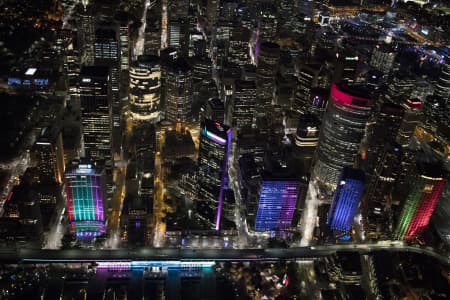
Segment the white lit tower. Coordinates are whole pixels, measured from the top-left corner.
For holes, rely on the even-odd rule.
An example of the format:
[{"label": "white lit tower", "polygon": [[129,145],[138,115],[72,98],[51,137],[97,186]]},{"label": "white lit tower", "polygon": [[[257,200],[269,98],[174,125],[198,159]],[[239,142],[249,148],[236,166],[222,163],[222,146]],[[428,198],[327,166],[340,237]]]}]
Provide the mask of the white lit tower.
[{"label": "white lit tower", "polygon": [[137,61],[132,63],[129,71],[130,81],[129,97],[131,114],[134,121],[139,122],[146,122],[155,123],[160,120],[160,108],[161,86],[161,65],[157,56],[145,55],[147,56],[139,56]]},{"label": "white lit tower", "polygon": [[371,114],[373,103],[365,90],[359,87],[350,87],[344,83],[332,84],[329,103],[323,119],[323,122],[319,139],[316,161],[313,172],[313,176],[320,184],[332,190],[335,189],[340,175],[344,167],[352,167],[364,136],[367,122]]}]

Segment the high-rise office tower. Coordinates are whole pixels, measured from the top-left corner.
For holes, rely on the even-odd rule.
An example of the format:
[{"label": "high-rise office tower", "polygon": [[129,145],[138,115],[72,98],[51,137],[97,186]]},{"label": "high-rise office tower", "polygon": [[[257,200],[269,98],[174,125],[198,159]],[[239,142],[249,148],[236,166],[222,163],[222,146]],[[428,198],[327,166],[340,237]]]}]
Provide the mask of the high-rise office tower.
[{"label": "high-rise office tower", "polygon": [[167,8],[169,20],[170,19],[187,18],[188,16],[189,11],[188,9],[190,0],[168,0],[167,3]]},{"label": "high-rise office tower", "polygon": [[63,147],[62,134],[60,129],[56,127],[44,127],[41,131],[39,137],[37,138],[32,150],[34,161],[37,167],[39,174],[40,182],[45,182],[49,183],[51,182],[62,183],[64,171],[64,151]]},{"label": "high-rise office tower", "polygon": [[129,36],[129,31],[128,16],[125,14],[121,14],[118,16],[119,28],[119,32],[120,54],[120,62],[121,70],[128,70],[129,66],[130,59]]},{"label": "high-rise office tower", "polygon": [[179,49],[186,57],[188,53],[189,37],[189,33],[188,29],[189,27],[186,19],[175,19],[173,20],[169,20],[168,29],[168,46]]},{"label": "high-rise office tower", "polygon": [[368,140],[368,149],[363,155],[363,161],[364,169],[367,173],[372,174],[374,169],[378,164],[381,157],[380,155],[385,149],[386,145],[390,144],[394,144],[401,124],[403,119],[405,110],[402,106],[389,102],[385,102],[379,107],[375,113],[375,120],[372,124]]},{"label": "high-rise office tower", "polygon": [[236,132],[239,132],[243,127],[252,125],[255,114],[256,108],[256,85],[254,81],[235,80],[235,89],[232,102],[233,103],[232,110],[232,125]]},{"label": "high-rise office tower", "polygon": [[277,35],[278,27],[277,9],[276,5],[271,2],[273,1],[269,1],[265,2],[257,2],[257,16],[258,26],[260,34],[259,41],[271,41],[271,42],[275,41]]},{"label": "high-rise office tower", "polygon": [[83,47],[81,61],[83,65],[94,65],[94,37],[95,33],[94,18],[92,10],[92,6],[89,3],[89,1],[82,1],[83,7],[81,15],[81,24],[80,22],[81,28],[77,31],[82,35],[81,39],[83,42]]},{"label": "high-rise office tower", "polygon": [[223,101],[221,99],[217,98],[210,98],[206,104],[205,106],[204,115],[206,119],[208,119],[219,122],[220,123],[224,123],[225,110]]},{"label": "high-rise office tower", "polygon": [[384,148],[379,149],[377,155],[378,157],[374,165],[371,178],[367,188],[367,192],[361,206],[366,236],[370,239],[389,239],[391,235],[393,211],[392,208],[393,204],[396,200],[393,194],[394,188],[400,173],[403,159],[403,151],[400,145],[396,144],[384,144]]},{"label": "high-rise office tower", "polygon": [[236,12],[239,6],[239,1],[235,0],[221,0],[220,3],[219,12],[219,16],[220,20],[233,21],[237,17],[237,13]]},{"label": "high-rise office tower", "polygon": [[162,6],[161,8],[162,1],[157,0],[159,1],[155,1],[155,4],[150,6],[147,11],[145,32],[144,45],[144,55],[158,55],[161,48],[161,42],[162,42],[161,38],[162,26],[161,14]]},{"label": "high-rise office tower", "polygon": [[249,29],[242,27],[233,27],[231,31],[229,42],[227,61],[242,67],[250,62],[249,55],[249,47],[248,45],[250,40],[251,34]]},{"label": "high-rise office tower", "polygon": [[95,66],[105,66],[109,68],[110,93],[112,108],[113,129],[115,133],[118,133],[121,123],[121,104],[119,91],[120,85],[120,50],[117,33],[115,27],[108,26],[99,28],[95,31],[94,56]]},{"label": "high-rise office tower", "polygon": [[314,16],[314,0],[300,0],[296,2],[298,3],[298,9],[304,13],[306,17],[310,18],[310,20],[312,20]]},{"label": "high-rise office tower", "polygon": [[75,234],[78,238],[99,236],[105,232],[105,201],[104,173],[101,167],[96,166],[91,160],[71,161],[67,166],[64,178],[67,203],[68,216],[70,224],[71,232]]},{"label": "high-rise office tower", "polygon": [[327,219],[327,223],[331,229],[339,232],[346,233],[350,232],[355,214],[363,194],[365,178],[364,177],[364,172],[361,170],[349,168],[344,168],[335,192],[334,196]]},{"label": "high-rise office tower", "polygon": [[298,81],[296,90],[296,94],[294,100],[292,104],[292,109],[298,112],[308,112],[310,97],[311,99],[311,89],[318,86],[318,77],[320,72],[321,66],[320,64],[304,64],[299,67],[298,74]]},{"label": "high-rise office tower", "polygon": [[445,99],[442,98],[436,95],[430,95],[426,97],[424,103],[423,112],[425,117],[424,118],[424,126],[434,132],[439,125],[440,124],[449,124],[450,120],[449,111],[447,107]]},{"label": "high-rise office tower", "polygon": [[133,120],[139,122],[146,121],[144,122],[157,123],[160,119],[161,77],[161,65],[157,56],[139,56],[137,61],[133,62],[129,71],[130,82],[129,91],[130,109]]},{"label": "high-rise office tower", "polygon": [[278,6],[279,6],[278,13],[279,16],[283,16],[280,21],[280,26],[284,29],[291,29],[290,25],[291,25],[293,20],[297,17],[298,9],[298,1],[282,0],[280,0]]},{"label": "high-rise office tower", "polygon": [[294,152],[297,158],[301,160],[304,172],[309,173],[311,166],[314,154],[318,144],[319,139],[320,125],[320,121],[315,115],[311,114],[300,114],[298,121],[298,125],[294,139],[295,148],[294,146]]},{"label": "high-rise office tower", "polygon": [[349,83],[353,83],[356,79],[358,66],[360,61],[359,56],[348,50],[337,53],[337,57],[335,65],[335,70],[333,76],[333,82],[339,82],[344,81]]},{"label": "high-rise office tower", "polygon": [[275,78],[277,73],[280,57],[280,47],[278,44],[270,42],[263,42],[260,46],[258,58],[258,63],[256,71],[256,83],[257,101],[260,111],[265,113],[265,110],[271,106],[274,97],[275,89]]},{"label": "high-rise office tower", "polygon": [[81,109],[82,141],[84,156],[90,159],[95,160],[102,161],[105,171],[105,179],[107,190],[106,196],[108,200],[112,198],[113,188],[113,179],[112,174],[114,163],[112,153],[113,137],[111,93],[110,86],[110,71],[108,67],[104,66],[84,66],[80,72],[80,101]]},{"label": "high-rise office tower", "polygon": [[213,27],[217,20],[217,18],[219,7],[219,0],[207,0],[206,11],[206,16],[208,20],[208,23],[210,27]]},{"label": "high-rise office tower", "polygon": [[418,163],[418,173],[403,207],[394,236],[395,239],[402,240],[406,240],[414,238],[424,230],[427,227],[434,210],[442,194],[446,181],[445,173],[440,165],[434,164]]},{"label": "high-rise office tower", "polygon": [[373,102],[368,96],[365,90],[358,87],[350,87],[343,83],[332,85],[329,103],[324,117],[320,135],[317,153],[317,160],[315,164],[313,174],[320,184],[325,185],[332,189],[335,189],[339,177],[343,167],[351,167],[359,150],[361,141],[364,136],[365,132],[366,123],[372,111]]},{"label": "high-rise office tower", "polygon": [[447,100],[447,104],[450,104],[450,102],[448,99],[450,99],[450,58],[447,58],[447,59],[444,63],[440,72],[438,81],[435,87],[435,95]]},{"label": "high-rise office tower", "polygon": [[371,57],[370,64],[372,67],[379,71],[380,71],[385,74],[389,74],[392,69],[396,55],[395,51],[393,46],[389,44],[383,44],[381,45],[377,45],[374,50]]},{"label": "high-rise office tower", "polygon": [[94,48],[94,56],[96,65],[107,65],[111,67],[115,67],[119,60],[120,54],[119,43],[116,32],[113,27],[103,27],[96,29],[95,33]]},{"label": "high-rise office tower", "polygon": [[321,66],[317,64],[309,64],[305,65],[302,65],[299,70],[298,81],[295,93],[295,96],[292,103],[292,109],[300,113],[311,113],[317,116],[321,120],[325,111],[328,101],[329,93],[328,89],[318,87],[321,68]]},{"label": "high-rise office tower", "polygon": [[192,73],[191,68],[185,60],[181,58],[178,58],[169,63],[167,71],[166,82],[166,119],[173,122],[187,122],[192,118],[191,114],[193,93],[192,78]]},{"label": "high-rise office tower", "polygon": [[270,231],[288,229],[291,225],[292,220],[296,208],[297,200],[299,194],[300,184],[299,180],[291,179],[278,179],[263,178],[259,199],[255,223],[255,231]]},{"label": "high-rise office tower", "polygon": [[154,173],[155,163],[156,141],[156,134],[154,124],[142,124],[134,128],[132,137],[133,145],[133,155],[136,159],[136,171],[135,178],[137,181],[137,195],[138,203],[144,203],[147,207],[152,207],[154,196]]},{"label": "high-rise office tower", "polygon": [[410,98],[412,92],[416,87],[416,79],[412,77],[408,74],[404,74],[399,72],[393,74],[389,81],[387,85],[387,91],[383,94],[382,101],[385,102],[389,102],[401,105],[405,99]]},{"label": "high-rise office tower", "polygon": [[450,216],[450,198],[449,192],[448,185],[444,190],[443,195],[441,199],[438,203],[433,214],[432,219],[432,223],[435,230],[441,239],[447,246],[450,245],[450,228],[449,224]]},{"label": "high-rise office tower", "polygon": [[80,81],[81,119],[85,156],[94,160],[103,159],[111,162],[112,148],[112,124],[111,119],[112,110],[111,101],[109,95],[109,68],[98,66],[86,66],[81,68]]},{"label": "high-rise office tower", "polygon": [[206,211],[197,212],[205,219],[210,222],[215,230],[220,230],[222,208],[224,197],[224,191],[227,178],[227,170],[232,131],[230,127],[206,118],[201,125],[199,153],[198,165],[199,183],[199,200],[207,205],[202,206]]},{"label": "high-rise office tower", "polygon": [[72,31],[72,38],[70,42],[67,47],[65,68],[67,76],[68,93],[72,99],[76,99],[79,95],[79,88],[78,90],[79,85],[78,83],[80,71],[81,53],[82,49],[77,37],[77,31]]},{"label": "high-rise office tower", "polygon": [[411,138],[417,125],[419,124],[422,118],[422,102],[417,99],[408,99],[401,105],[405,110],[404,116],[400,126],[396,140],[402,147],[406,147],[410,144]]}]

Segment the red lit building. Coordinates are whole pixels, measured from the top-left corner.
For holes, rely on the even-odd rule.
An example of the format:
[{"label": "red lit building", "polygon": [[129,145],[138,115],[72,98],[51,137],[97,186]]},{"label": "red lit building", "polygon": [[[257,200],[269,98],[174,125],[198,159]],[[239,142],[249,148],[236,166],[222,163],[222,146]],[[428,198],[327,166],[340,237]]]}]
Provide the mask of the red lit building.
[{"label": "red lit building", "polygon": [[428,226],[430,219],[439,200],[442,194],[446,181],[443,171],[439,165],[422,164],[418,164],[419,175],[416,179],[413,185],[410,193],[407,198],[400,216],[395,235],[395,239],[406,240],[410,239],[420,234],[422,230]]}]

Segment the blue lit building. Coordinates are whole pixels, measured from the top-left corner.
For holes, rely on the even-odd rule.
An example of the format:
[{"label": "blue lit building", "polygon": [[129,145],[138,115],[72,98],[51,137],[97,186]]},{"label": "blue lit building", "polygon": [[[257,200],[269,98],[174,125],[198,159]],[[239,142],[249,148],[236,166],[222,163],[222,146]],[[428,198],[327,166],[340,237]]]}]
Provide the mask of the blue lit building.
[{"label": "blue lit building", "polygon": [[331,207],[328,216],[327,223],[332,230],[343,232],[349,232],[351,229],[353,219],[364,191],[364,173],[362,170],[349,168],[344,168],[336,189]]},{"label": "blue lit building", "polygon": [[221,217],[224,194],[224,190],[227,182],[227,169],[232,132],[231,128],[221,123],[213,121],[205,118],[201,126],[198,166],[199,184],[199,200],[197,204],[198,212],[202,218],[210,223],[215,230],[219,230],[221,221]]},{"label": "blue lit building", "polygon": [[255,224],[255,231],[269,231],[286,229],[290,227],[295,210],[301,182],[292,180],[263,180],[259,200]]}]

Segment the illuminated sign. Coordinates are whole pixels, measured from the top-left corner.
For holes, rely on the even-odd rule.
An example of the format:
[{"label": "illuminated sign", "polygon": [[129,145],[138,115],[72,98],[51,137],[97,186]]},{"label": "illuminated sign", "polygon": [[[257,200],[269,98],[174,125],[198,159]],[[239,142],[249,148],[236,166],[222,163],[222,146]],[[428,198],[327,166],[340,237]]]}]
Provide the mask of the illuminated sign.
[{"label": "illuminated sign", "polygon": [[82,78],[82,82],[85,83],[90,83],[91,82],[91,78]]},{"label": "illuminated sign", "polygon": [[21,79],[17,78],[8,78],[8,85],[21,85],[22,83]]},{"label": "illuminated sign", "polygon": [[35,74],[37,70],[36,68],[28,68],[25,73],[25,75],[31,76]]},{"label": "illuminated sign", "polygon": [[34,82],[35,85],[44,86],[48,85],[48,79],[35,79]]}]

